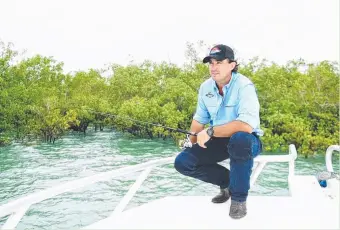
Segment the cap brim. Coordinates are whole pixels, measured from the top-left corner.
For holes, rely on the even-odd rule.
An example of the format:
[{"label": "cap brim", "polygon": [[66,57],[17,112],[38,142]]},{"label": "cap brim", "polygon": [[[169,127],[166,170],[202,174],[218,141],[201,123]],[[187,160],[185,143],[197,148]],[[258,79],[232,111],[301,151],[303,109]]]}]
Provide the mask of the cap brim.
[{"label": "cap brim", "polygon": [[211,59],[216,59],[217,61],[221,61],[227,58],[223,57],[222,57],[218,55],[208,55],[210,56],[206,56],[203,60],[203,64],[204,63],[210,62]]}]

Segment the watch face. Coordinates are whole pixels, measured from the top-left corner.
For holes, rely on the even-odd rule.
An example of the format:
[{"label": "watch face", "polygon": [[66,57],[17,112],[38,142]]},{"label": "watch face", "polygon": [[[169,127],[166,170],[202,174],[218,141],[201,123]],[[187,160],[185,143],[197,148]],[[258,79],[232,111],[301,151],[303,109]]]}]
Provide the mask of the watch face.
[{"label": "watch face", "polygon": [[210,128],[207,130],[207,134],[210,136],[212,136],[213,132],[213,130],[214,129]]}]

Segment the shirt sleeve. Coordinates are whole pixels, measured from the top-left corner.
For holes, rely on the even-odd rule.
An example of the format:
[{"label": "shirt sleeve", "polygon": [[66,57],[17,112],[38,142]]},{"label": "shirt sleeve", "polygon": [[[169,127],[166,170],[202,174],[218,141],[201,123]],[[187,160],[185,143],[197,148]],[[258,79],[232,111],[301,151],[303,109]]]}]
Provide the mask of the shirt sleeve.
[{"label": "shirt sleeve", "polygon": [[204,103],[202,96],[202,87],[200,87],[198,98],[197,106],[195,115],[194,115],[193,119],[200,123],[205,125],[205,124],[209,123],[210,119],[210,116],[208,111]]},{"label": "shirt sleeve", "polygon": [[240,98],[238,108],[238,117],[235,119],[244,122],[248,124],[254,129],[259,125],[260,121],[259,115],[260,109],[260,107],[256,91],[254,84],[249,84],[240,90]]}]

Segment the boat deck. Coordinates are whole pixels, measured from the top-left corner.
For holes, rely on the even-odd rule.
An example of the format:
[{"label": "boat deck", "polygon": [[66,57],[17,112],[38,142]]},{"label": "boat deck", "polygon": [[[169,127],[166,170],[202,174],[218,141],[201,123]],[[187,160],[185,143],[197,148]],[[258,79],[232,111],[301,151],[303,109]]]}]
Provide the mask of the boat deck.
[{"label": "boat deck", "polygon": [[326,193],[319,195],[323,188],[317,189],[320,192],[310,188],[315,186],[315,181],[314,177],[306,176],[297,176],[293,183],[293,187],[298,186],[300,191],[292,196],[249,196],[247,203],[248,212],[247,216],[239,220],[235,220],[229,217],[230,200],[222,204],[215,204],[211,202],[211,196],[186,196],[166,197],[123,212],[115,216],[112,216],[86,227],[85,229],[339,229],[339,198],[330,198]]}]

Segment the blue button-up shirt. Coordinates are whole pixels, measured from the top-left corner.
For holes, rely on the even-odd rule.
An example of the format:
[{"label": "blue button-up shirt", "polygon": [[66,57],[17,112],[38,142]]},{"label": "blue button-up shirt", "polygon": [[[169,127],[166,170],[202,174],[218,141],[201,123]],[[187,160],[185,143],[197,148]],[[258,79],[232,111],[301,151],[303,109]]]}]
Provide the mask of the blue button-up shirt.
[{"label": "blue button-up shirt", "polygon": [[260,122],[259,113],[260,107],[255,87],[253,83],[245,76],[239,73],[232,73],[232,77],[228,84],[223,87],[223,96],[220,95],[215,81],[211,78],[210,78],[201,84],[198,97],[198,102],[196,112],[193,118],[201,124],[205,124],[209,123],[213,126],[216,126],[228,123],[235,120],[243,121],[251,126],[257,135],[262,136],[264,131],[260,129]]}]

